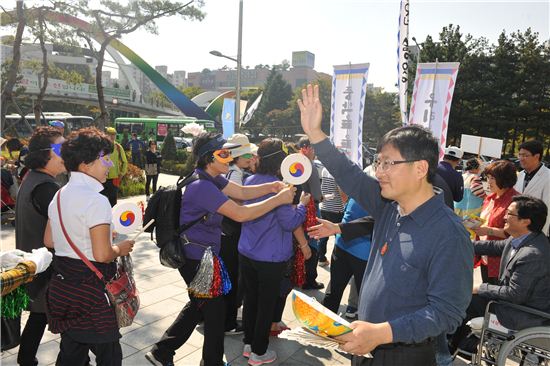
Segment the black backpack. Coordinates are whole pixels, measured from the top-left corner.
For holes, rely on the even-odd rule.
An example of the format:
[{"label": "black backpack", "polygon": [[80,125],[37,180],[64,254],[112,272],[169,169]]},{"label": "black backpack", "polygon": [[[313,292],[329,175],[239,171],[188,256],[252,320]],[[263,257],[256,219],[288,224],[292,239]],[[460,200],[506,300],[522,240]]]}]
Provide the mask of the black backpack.
[{"label": "black backpack", "polygon": [[161,187],[151,196],[144,214],[143,225],[144,225],[154,218],[155,222],[144,231],[151,233],[151,240],[153,240],[153,230],[156,235],[156,244],[160,249],[167,243],[176,238],[184,231],[203,219],[203,217],[185,225],[180,226],[179,223],[182,194],[182,189],[187,185],[201,178],[196,173],[192,172],[185,177],[179,177],[176,185],[172,185],[165,187]]}]

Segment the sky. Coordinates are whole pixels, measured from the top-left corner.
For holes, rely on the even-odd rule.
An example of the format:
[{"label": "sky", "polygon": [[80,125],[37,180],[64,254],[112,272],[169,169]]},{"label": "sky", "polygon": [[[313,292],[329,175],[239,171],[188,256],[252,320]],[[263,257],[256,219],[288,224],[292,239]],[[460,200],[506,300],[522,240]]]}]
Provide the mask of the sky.
[{"label": "sky", "polygon": [[[331,74],[333,65],[352,63],[370,63],[368,82],[392,92],[398,90],[395,86],[397,78],[397,31],[399,11],[399,0],[243,0],[242,67],[262,64],[278,64],[285,59],[291,61],[293,51],[307,50],[315,54],[315,70]],[[158,35],[153,35],[141,30],[123,37],[122,41],[151,65],[167,65],[169,74],[178,69],[190,72],[200,71],[205,68],[216,69],[225,66],[232,67],[236,65],[233,61],[209,55],[209,51],[217,50],[228,56],[237,57],[239,0],[204,0],[205,18],[201,21],[184,20],[178,17],[165,18],[158,21]],[[436,40],[443,27],[450,24],[459,25],[463,34],[469,33],[475,37],[485,37],[493,44],[503,30],[509,33],[519,30],[524,31],[529,27],[538,32],[540,40],[550,40],[550,0],[521,1],[410,0],[410,19],[409,38],[415,37],[420,44],[429,34]]]}]

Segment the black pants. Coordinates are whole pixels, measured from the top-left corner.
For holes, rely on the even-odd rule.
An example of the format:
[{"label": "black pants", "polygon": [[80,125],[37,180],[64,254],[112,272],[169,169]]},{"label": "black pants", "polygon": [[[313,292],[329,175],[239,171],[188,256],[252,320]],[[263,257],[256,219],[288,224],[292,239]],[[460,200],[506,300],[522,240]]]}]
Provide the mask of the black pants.
[{"label": "black pants", "polygon": [[306,260],[305,261],[304,266],[305,264],[305,284],[303,285],[311,285],[315,283],[318,275],[317,271],[318,257],[318,250],[310,245],[311,252],[312,254],[310,258]]},{"label": "black pants", "polygon": [[154,175],[146,175],[146,179],[145,192],[146,196],[149,196],[150,192],[150,185],[152,181],[152,192],[155,193],[157,189],[158,174]]},{"label": "black pants", "polygon": [[[200,321],[204,320],[204,341],[202,349],[202,358],[204,362],[204,366],[218,366],[223,365],[224,343],[224,334],[225,304],[223,296],[209,299],[197,298],[189,294],[190,300],[184,307],[176,319],[164,334],[159,342],[153,346],[152,351],[156,357],[164,362],[172,360],[176,350],[182,346],[188,339],[194,331],[196,326]],[[186,263],[179,271],[188,286],[196,275],[200,261],[188,259]]]},{"label": "black pants", "polygon": [[104,188],[100,193],[107,197],[109,200],[111,207],[115,206],[117,202],[118,187],[116,187],[113,183],[113,179],[107,179],[105,183],[102,184]]},{"label": "black pants", "polygon": [[325,297],[323,301],[323,305],[337,314],[339,308],[343,293],[351,277],[354,276],[355,285],[357,289],[360,289],[363,276],[366,268],[367,262],[356,257],[342,249],[336,246],[335,245],[331,259],[330,276],[330,287],[326,292]]},{"label": "black pants", "polygon": [[453,351],[460,346],[460,343],[467,338],[470,332],[470,327],[466,323],[470,320],[474,318],[484,316],[486,307],[490,300],[487,298],[482,297],[473,293],[471,301],[466,311],[466,316],[461,325],[457,329],[454,334],[451,335],[450,340],[450,344]]},{"label": "black pants", "polygon": [[85,366],[89,364],[89,351],[91,350],[96,357],[96,362],[97,366],[118,366],[122,365],[122,352],[120,344],[118,340],[106,343],[81,343],[73,339],[67,331],[61,335],[60,351],[56,361],[56,366]]},{"label": "black pants", "polygon": [[435,353],[435,343],[432,341],[421,345],[403,345],[393,344],[380,346],[371,352],[373,358],[366,358],[354,356],[352,360],[352,366],[436,366]]},{"label": "black pants", "polygon": [[272,319],[276,303],[280,293],[281,280],[282,280],[286,266],[286,262],[268,262],[256,261],[242,255],[239,257],[241,277],[244,289],[243,323],[244,329],[244,344],[251,344],[252,352],[258,355],[262,355],[266,352],[268,345]]},{"label": "black pants", "polygon": [[232,286],[230,291],[225,297],[226,312],[225,325],[225,330],[228,331],[237,327],[237,314],[241,302],[239,298],[239,262],[238,243],[240,235],[240,230],[238,235],[228,235],[230,236],[222,235],[221,238],[221,244],[220,255],[226,267]]},{"label": "black pants", "polygon": [[[333,223],[341,223],[343,216],[343,212],[337,212],[327,211],[321,210],[320,212],[321,218],[325,219]],[[327,245],[329,237],[319,239],[319,244],[318,261],[326,261],[326,257]]]},{"label": "black pants", "polygon": [[47,324],[47,318],[45,313],[30,312],[30,314],[20,339],[20,346],[17,359],[18,365],[24,366],[37,365],[35,358]]}]

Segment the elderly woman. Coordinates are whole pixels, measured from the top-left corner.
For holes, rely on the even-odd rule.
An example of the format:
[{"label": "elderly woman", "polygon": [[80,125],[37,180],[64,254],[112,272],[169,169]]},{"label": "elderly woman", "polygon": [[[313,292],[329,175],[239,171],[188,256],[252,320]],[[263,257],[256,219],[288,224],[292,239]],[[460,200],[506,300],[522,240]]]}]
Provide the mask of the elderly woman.
[{"label": "elderly woman", "polygon": [[[249,357],[249,365],[259,365],[275,361],[277,356],[274,350],[268,350],[269,337],[272,319],[281,288],[281,284],[288,262],[293,254],[293,244],[292,239],[293,231],[303,223],[306,213],[306,205],[309,200],[309,195],[302,195],[299,205],[295,208],[290,205],[283,205],[253,221],[244,223],[242,229],[238,247],[240,255],[240,271],[244,288],[243,324],[245,334],[243,356]],[[259,147],[258,152],[260,159],[256,174],[247,179],[246,185],[264,184],[281,181],[280,165],[286,156],[286,147],[281,139],[269,138],[262,141]],[[247,202],[253,203],[271,196],[270,194]]]},{"label": "elderly woman", "polygon": [[104,284],[73,249],[73,244],[108,281],[116,274],[116,258],[129,254],[132,250],[134,241],[126,240],[112,246],[112,213],[108,198],[100,194],[112,163],[110,156],[114,146],[105,134],[94,128],[86,128],[72,133],[61,149],[61,154],[67,168],[71,173],[70,180],[55,196],[49,207],[48,214],[49,219],[44,238],[44,245],[56,249],[53,264],[54,272],[47,295],[49,329],[54,333],[61,333],[61,343],[56,365],[86,365],[89,350],[95,353],[97,365],[119,366],[122,362],[122,353],[119,341],[120,335],[114,309],[106,295]]},{"label": "elderly woman", "polygon": [[[16,248],[26,252],[44,247],[43,239],[48,217],[48,207],[59,187],[55,180],[56,176],[66,170],[60,155],[60,148],[64,140],[62,134],[57,130],[51,127],[38,127],[29,141],[29,151],[25,158],[25,165],[29,170],[21,185],[16,202]],[[47,286],[52,272],[48,270],[36,276],[32,282],[27,285],[27,290],[31,300],[29,304],[30,315],[22,334],[20,347],[18,355],[18,364],[23,365],[37,365],[36,354],[47,323],[45,297]]]},{"label": "elderly woman", "polygon": [[[501,240],[508,236],[504,229],[506,210],[511,203],[513,197],[520,194],[513,188],[517,180],[516,170],[513,164],[506,160],[499,160],[488,165],[485,170],[489,187],[491,193],[486,197],[483,203],[480,217],[485,220],[484,224],[478,228],[473,230],[479,238],[478,240]],[[481,270],[483,282],[496,284],[499,275],[500,257],[484,257],[481,261]]]},{"label": "elderly woman", "polygon": [[[209,248],[216,257],[220,251],[221,224],[223,216],[238,222],[253,220],[282,205],[292,202],[295,188],[286,188],[283,183],[278,181],[249,186],[242,186],[223,177],[229,170],[229,164],[232,160],[230,148],[237,145],[227,145],[222,136],[211,133],[205,133],[197,137],[193,145],[193,153],[197,159],[195,172],[200,178],[187,185],[183,194],[180,216],[180,225],[195,223],[182,233],[189,243],[185,246],[186,264],[178,270],[189,288],[195,278],[205,251]],[[194,291],[189,291],[190,300],[185,306],[174,322],[145,357],[154,365],[173,365],[174,352],[187,341],[200,321],[204,319],[204,339],[201,366],[223,366],[225,311],[224,297],[219,295],[208,298],[197,295]],[[240,206],[228,197],[241,201],[250,200],[265,196],[271,193],[277,194],[261,202]]]}]

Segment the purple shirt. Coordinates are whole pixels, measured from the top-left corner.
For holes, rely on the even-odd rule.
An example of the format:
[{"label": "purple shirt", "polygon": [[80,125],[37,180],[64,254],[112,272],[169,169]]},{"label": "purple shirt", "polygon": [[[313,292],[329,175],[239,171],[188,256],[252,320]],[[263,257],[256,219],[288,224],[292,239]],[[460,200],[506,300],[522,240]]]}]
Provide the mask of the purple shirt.
[{"label": "purple shirt", "polygon": [[[303,223],[306,213],[306,208],[301,203],[295,208],[288,204],[280,206],[264,215],[254,220],[243,223],[238,248],[239,253],[249,258],[257,261],[272,262],[285,262],[293,255],[292,237],[294,229]],[[279,180],[275,176],[259,174],[256,174],[246,179],[245,185],[258,185]],[[259,198],[244,202],[247,204],[263,201],[275,194],[269,194]]]},{"label": "purple shirt", "polygon": [[188,259],[201,260],[206,246],[210,246],[215,254],[218,254],[220,249],[221,223],[223,216],[217,213],[218,208],[225,203],[229,198],[221,192],[227,185],[229,181],[221,175],[213,177],[199,169],[194,170],[201,178],[193,182],[186,186],[182,198],[180,214],[180,225],[186,224],[206,215],[207,219],[197,223],[183,233],[191,243],[197,243],[202,245],[197,245],[189,244],[185,246],[185,252]]}]

